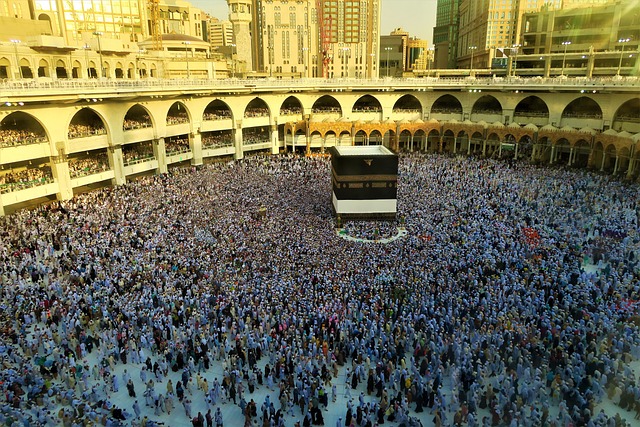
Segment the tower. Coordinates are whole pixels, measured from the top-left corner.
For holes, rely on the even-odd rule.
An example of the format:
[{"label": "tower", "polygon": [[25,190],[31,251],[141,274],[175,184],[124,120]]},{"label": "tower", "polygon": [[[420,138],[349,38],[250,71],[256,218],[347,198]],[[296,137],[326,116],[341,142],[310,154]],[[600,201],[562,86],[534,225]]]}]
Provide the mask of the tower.
[{"label": "tower", "polygon": [[252,0],[227,0],[229,8],[229,19],[232,23],[234,36],[235,40],[233,49],[231,53],[234,60],[246,64],[247,69],[252,70],[254,69],[252,50],[252,36],[251,32],[252,12],[253,3]]}]

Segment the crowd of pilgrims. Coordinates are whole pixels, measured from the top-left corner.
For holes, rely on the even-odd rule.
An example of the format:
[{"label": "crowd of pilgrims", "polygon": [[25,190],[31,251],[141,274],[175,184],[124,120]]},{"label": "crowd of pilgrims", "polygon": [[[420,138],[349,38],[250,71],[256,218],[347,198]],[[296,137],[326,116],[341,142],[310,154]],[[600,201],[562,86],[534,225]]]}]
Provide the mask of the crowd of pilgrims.
[{"label": "crowd of pilgrims", "polygon": [[[148,404],[157,415],[183,405],[186,425],[221,425],[220,405],[236,403],[242,408],[244,425],[317,425],[323,423],[323,407],[342,414],[336,426],[409,425],[412,416],[429,414],[427,424],[482,426],[624,426],[639,402],[640,389],[634,363],[640,355],[637,308],[639,278],[638,187],[588,172],[475,159],[411,154],[401,156],[398,195],[399,214],[406,220],[407,236],[387,244],[352,242],[338,237],[331,214],[330,162],[324,157],[261,156],[178,170],[77,196],[70,200],[4,217],[0,230],[2,326],[1,423],[27,426],[27,417],[51,425],[115,425],[124,419],[134,425],[155,425],[140,414],[139,402]],[[135,404],[125,409],[112,404],[111,396],[124,383]],[[266,402],[255,402],[251,395],[257,386],[273,391]],[[597,409],[604,398],[620,406],[617,414]],[[597,255],[601,269],[587,273],[581,266]],[[190,413],[197,399],[205,399],[208,412]],[[348,406],[335,407],[336,394],[347,396]],[[220,366],[224,376],[214,379],[209,373],[214,365]],[[225,425],[242,425],[242,421],[224,420]],[[600,246],[612,239],[606,253]],[[266,216],[255,214],[266,206]]]}]

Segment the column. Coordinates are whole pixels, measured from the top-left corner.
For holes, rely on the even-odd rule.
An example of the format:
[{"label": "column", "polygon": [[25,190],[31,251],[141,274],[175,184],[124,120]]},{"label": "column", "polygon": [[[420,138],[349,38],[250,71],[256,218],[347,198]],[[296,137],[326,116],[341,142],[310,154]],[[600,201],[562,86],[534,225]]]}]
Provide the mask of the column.
[{"label": "column", "polygon": [[516,159],[517,161],[518,156],[519,146],[519,142],[516,142],[515,144],[515,148],[514,159]]},{"label": "column", "polygon": [[552,145],[551,149],[551,153],[549,161],[550,166],[552,164],[553,164],[555,159],[554,159],[556,151],[556,149],[555,145]]},{"label": "column", "polygon": [[619,162],[619,155],[616,155],[615,166],[614,164],[614,169],[613,173],[616,174],[618,172]]},{"label": "column", "polygon": [[454,136],[453,145],[453,153],[456,154],[457,150],[457,136]]},{"label": "column", "polygon": [[277,154],[279,153],[278,132],[277,123],[275,124],[270,125],[271,135],[272,150],[272,154]]},{"label": "column", "polygon": [[310,115],[306,115],[305,118],[305,126],[306,146],[306,155],[309,155],[311,151],[310,146]]},{"label": "column", "polygon": [[573,147],[571,147],[570,151],[569,164],[567,165],[572,166],[575,160],[575,148]]},{"label": "column", "polygon": [[587,69],[586,77],[588,78],[592,78],[595,64],[595,55],[592,50],[594,49],[592,47],[588,58]]},{"label": "column", "polygon": [[[198,166],[203,164],[203,160],[202,139],[201,134],[198,129],[198,131],[189,134],[189,144],[193,157],[191,160],[191,165]],[[199,129],[199,124],[194,124],[195,128]]]},{"label": "column", "polygon": [[58,185],[58,193],[55,195],[58,201],[73,199],[73,190],[69,173],[69,169],[66,155],[51,157],[50,162],[53,176]]},{"label": "column", "polygon": [[243,142],[242,129],[241,120],[236,121],[236,125],[233,130],[234,138],[235,153],[234,157],[237,161],[244,157],[242,148]]},{"label": "column", "polygon": [[166,156],[165,141],[163,137],[153,140],[153,146],[154,154],[158,162],[158,168],[157,173],[160,174],[167,173],[168,169]]},{"label": "column", "polygon": [[486,157],[486,153],[487,141],[485,138],[483,141],[483,157]]},{"label": "column", "polygon": [[547,78],[550,76],[551,65],[552,61],[552,55],[547,55],[546,59],[545,57],[544,72],[544,77]]},{"label": "column", "polygon": [[411,134],[410,139],[410,152],[413,152],[414,150],[414,134]]},{"label": "column", "polygon": [[604,167],[607,154],[603,151],[602,155],[602,159],[601,163],[600,172],[602,172],[604,171]]},{"label": "column", "polygon": [[327,139],[326,134],[325,135],[321,137],[321,153],[323,154],[325,153],[326,137]]},{"label": "column", "polygon": [[497,157],[501,157],[502,155],[502,151],[503,141],[499,141],[499,156]]},{"label": "column", "polygon": [[471,145],[472,140],[470,136],[468,136],[467,141],[467,153],[468,157],[470,155],[470,151]]},{"label": "column", "polygon": [[107,151],[110,168],[114,171],[114,177],[111,183],[115,186],[123,185],[126,181],[126,177],[124,171],[124,161],[122,152],[122,148],[119,144],[115,146],[109,146]]}]

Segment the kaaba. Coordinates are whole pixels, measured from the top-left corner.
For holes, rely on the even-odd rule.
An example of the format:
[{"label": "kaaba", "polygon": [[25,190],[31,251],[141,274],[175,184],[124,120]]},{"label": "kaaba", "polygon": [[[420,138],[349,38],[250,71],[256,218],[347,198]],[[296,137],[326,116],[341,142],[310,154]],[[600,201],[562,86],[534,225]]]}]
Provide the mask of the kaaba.
[{"label": "kaaba", "polygon": [[343,220],[394,220],[397,212],[397,189],[398,155],[384,146],[375,146],[342,146],[330,148],[332,173],[332,185],[333,189],[332,200],[334,213]]}]

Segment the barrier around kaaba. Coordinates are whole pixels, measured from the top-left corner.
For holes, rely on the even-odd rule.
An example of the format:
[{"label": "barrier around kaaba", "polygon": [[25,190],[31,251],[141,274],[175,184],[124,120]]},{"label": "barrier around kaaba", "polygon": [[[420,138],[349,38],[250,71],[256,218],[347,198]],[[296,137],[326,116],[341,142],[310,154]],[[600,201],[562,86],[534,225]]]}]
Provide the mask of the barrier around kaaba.
[{"label": "barrier around kaaba", "polygon": [[332,205],[334,213],[343,220],[394,220],[397,212],[397,191],[398,155],[384,146],[339,146],[330,148],[332,173]]}]

